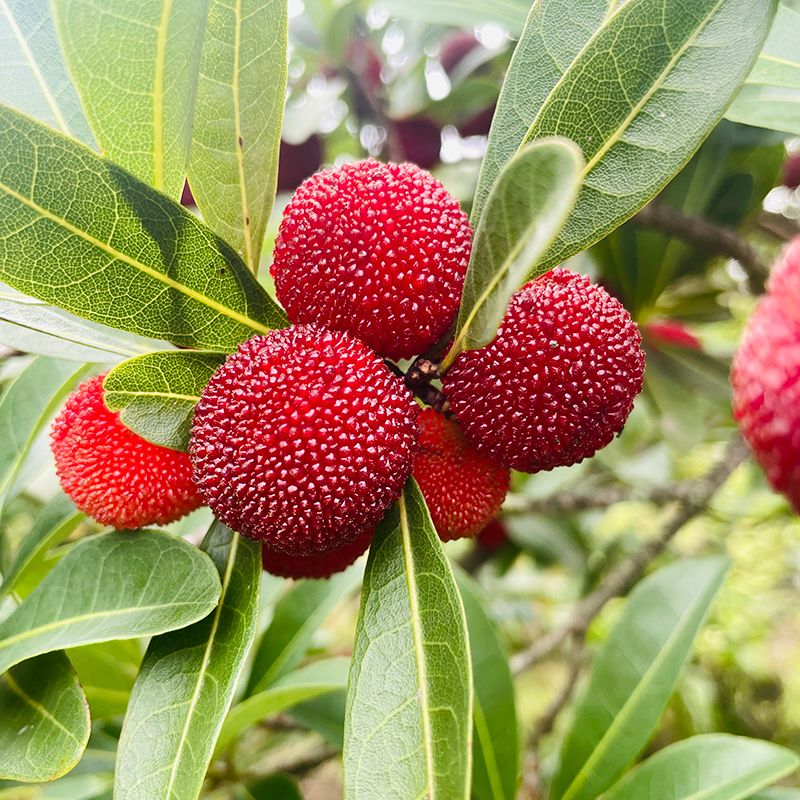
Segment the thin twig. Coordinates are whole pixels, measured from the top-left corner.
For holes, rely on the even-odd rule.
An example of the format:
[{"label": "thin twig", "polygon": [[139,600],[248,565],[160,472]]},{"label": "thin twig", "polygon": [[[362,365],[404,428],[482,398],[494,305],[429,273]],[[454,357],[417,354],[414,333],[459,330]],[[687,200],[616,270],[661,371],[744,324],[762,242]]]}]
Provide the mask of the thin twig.
[{"label": "thin twig", "polygon": [[747,447],[737,435],[730,443],[723,458],[704,480],[697,482],[697,490],[693,497],[682,499],[659,535],[644,544],[629,557],[618,564],[606,577],[597,589],[579,602],[570,620],[539,639],[528,649],[517,654],[510,660],[513,674],[519,674],[545,658],[563,644],[571,635],[584,633],[597,615],[612,598],[624,594],[643,574],[648,564],[665,550],[672,539],[690,520],[704,511],[713,497],[734,470],[748,455]]},{"label": "thin twig", "polygon": [[765,281],[770,271],[747,241],[733,230],[697,217],[688,216],[678,209],[662,203],[649,203],[631,219],[633,223],[648,228],[679,238],[686,242],[697,245],[736,260],[747,273],[750,291],[756,294],[763,293]]}]

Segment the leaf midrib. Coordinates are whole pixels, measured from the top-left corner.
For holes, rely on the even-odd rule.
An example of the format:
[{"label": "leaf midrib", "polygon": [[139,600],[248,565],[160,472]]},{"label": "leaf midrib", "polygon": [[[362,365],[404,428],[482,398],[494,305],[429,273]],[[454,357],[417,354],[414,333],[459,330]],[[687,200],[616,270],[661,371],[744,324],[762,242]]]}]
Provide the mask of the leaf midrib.
[{"label": "leaf midrib", "polygon": [[164,157],[163,114],[165,65],[170,13],[172,5],[172,0],[163,0],[162,12],[157,31],[157,39],[153,96],[153,153],[154,187],[160,190],[164,191]]},{"label": "leaf midrib", "polygon": [[114,259],[119,260],[206,306],[220,314],[263,333],[269,333],[269,328],[244,315],[238,313],[226,306],[174,280],[168,276],[124,254],[74,225],[43,208],[33,201],[0,182],[0,189],[42,216],[52,221],[78,236],[93,246],[105,252]]},{"label": "leaf midrib", "polygon": [[195,403],[200,402],[200,396],[179,394],[178,393],[149,391],[136,391],[121,389],[109,389],[106,396],[117,395],[122,395],[126,397],[156,397],[173,400],[171,399],[183,400]]}]

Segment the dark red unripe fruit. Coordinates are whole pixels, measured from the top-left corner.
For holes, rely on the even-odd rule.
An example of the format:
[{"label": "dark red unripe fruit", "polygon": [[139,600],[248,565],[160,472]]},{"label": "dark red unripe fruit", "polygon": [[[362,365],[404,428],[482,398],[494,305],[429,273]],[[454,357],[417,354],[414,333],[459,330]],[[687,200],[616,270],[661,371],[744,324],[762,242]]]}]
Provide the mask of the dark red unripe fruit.
[{"label": "dark red unripe fruit", "polygon": [[494,519],[487,524],[476,536],[476,543],[483,549],[489,551],[495,551],[508,541],[508,536],[504,522],[500,519]]},{"label": "dark red unripe fruit", "polygon": [[275,576],[296,579],[326,579],[339,572],[343,571],[357,560],[369,547],[374,536],[375,526],[371,526],[363,532],[353,541],[334,551],[318,556],[293,556],[265,545],[262,548],[262,565],[264,570]]},{"label": "dark red unripe fruit", "polygon": [[419,414],[420,436],[420,448],[413,469],[413,476],[421,490],[440,538],[445,541],[474,535],[498,514],[509,487],[509,470],[491,461],[467,444],[457,424],[432,410],[427,408]]},{"label": "dark red unripe fruit", "polygon": [[773,268],[767,283],[767,290],[786,308],[788,315],[797,318],[800,314],[800,235],[788,243],[782,252],[781,256]]},{"label": "dark red unripe fruit", "polygon": [[280,192],[292,192],[308,177],[318,170],[322,164],[324,143],[322,137],[316,133],[300,144],[291,144],[283,140],[280,141],[279,165],[276,189]]},{"label": "dark red unripe fruit", "polygon": [[800,184],[800,152],[789,157],[785,162],[783,168],[783,183],[787,188],[796,189]]},{"label": "dark red unripe fruit", "polygon": [[279,330],[243,342],[210,379],[196,408],[189,449],[199,490],[216,515],[232,529],[291,555],[319,555],[342,547],[378,521],[400,493],[411,470],[417,447],[416,405],[405,386],[364,343],[346,334],[310,324]]},{"label": "dark red unripe fruit", "polygon": [[76,507],[102,524],[124,529],[166,524],[178,519],[199,507],[203,503],[192,480],[192,469],[188,454],[153,445],[124,426],[117,413],[109,410],[102,399],[104,374],[82,384],[69,398],[52,425],[51,444],[61,485]]},{"label": "dark red unripe fruit", "polygon": [[394,132],[401,151],[404,158],[424,169],[429,169],[438,163],[441,149],[441,126],[431,119],[424,117],[417,117],[393,122]]},{"label": "dark red unripe fruit", "polygon": [[444,378],[444,388],[468,442],[490,459],[511,468],[531,473],[579,462],[607,445],[622,428],[642,385],[645,359],[638,328],[622,305],[584,276],[557,269],[527,284],[514,296],[495,339],[488,346],[460,354]]},{"label": "dark red unripe fruit", "polygon": [[767,296],[762,298],[749,320],[742,340],[734,357],[731,378],[733,393],[733,413],[743,437],[750,447],[756,460],[764,470],[771,486],[788,498],[796,512],[800,514],[800,314],[795,306],[794,317],[777,296]]},{"label": "dark red unripe fruit", "polygon": [[702,351],[702,344],[686,325],[677,320],[669,319],[648,321],[644,327],[644,337],[659,345],[668,345],[696,351]]},{"label": "dark red unripe fruit", "polygon": [[471,248],[471,232],[467,218],[454,198],[431,175],[412,164],[382,164],[370,159],[315,174],[301,185],[286,208],[276,242],[272,270],[278,297],[293,323],[317,323],[358,336],[381,356],[397,359],[422,353],[446,331],[457,310]]}]

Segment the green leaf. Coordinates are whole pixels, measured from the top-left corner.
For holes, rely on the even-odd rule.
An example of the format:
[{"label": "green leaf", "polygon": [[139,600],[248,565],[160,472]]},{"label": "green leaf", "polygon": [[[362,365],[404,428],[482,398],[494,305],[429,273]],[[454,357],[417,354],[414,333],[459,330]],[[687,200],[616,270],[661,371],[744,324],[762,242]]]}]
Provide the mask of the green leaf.
[{"label": "green leaf", "polygon": [[765,741],[723,734],[710,734],[696,736],[666,747],[630,772],[605,795],[605,800],[639,800],[643,797],[653,800],[739,800],[795,770],[800,763],[800,759],[790,750]]},{"label": "green leaf", "polygon": [[303,701],[325,694],[346,688],[350,663],[350,658],[332,658],[315,662],[285,676],[263,691],[253,695],[238,704],[228,713],[217,742],[216,753],[225,749],[242,730],[269,715],[283,710]]},{"label": "green leaf", "polygon": [[427,797],[437,800],[463,800],[470,795],[472,710],[472,677],[464,608],[449,565],[418,486],[410,479],[400,499],[377,526],[366,569],[349,683],[344,738],[344,783],[347,800],[382,797],[388,800]]},{"label": "green leaf", "polygon": [[748,84],[744,86],[726,113],[726,118],[733,121],[790,133],[800,136],[800,90]]},{"label": "green leaf", "polygon": [[106,642],[101,642],[69,649],[67,654],[75,669],[88,701],[92,719],[108,719],[125,713],[134,684],[142,659],[142,652],[138,640],[115,640]]},{"label": "green leaf", "polygon": [[[524,13],[528,13],[527,22],[517,44],[503,83],[494,116],[471,213],[472,228],[478,227],[486,201],[502,169],[518,150],[542,105],[569,67],[609,15],[609,0],[585,0],[578,4],[571,0],[541,0],[532,4],[527,1]],[[407,5],[409,0],[397,0],[398,5]],[[430,0],[419,0],[431,6]]]},{"label": "green leaf", "polygon": [[104,379],[104,401],[109,409],[120,412],[120,420],[131,430],[154,444],[177,450],[187,450],[193,413],[201,392],[215,372],[225,360],[225,354],[193,351],[166,351],[139,356],[116,366]]},{"label": "green leaf", "polygon": [[301,703],[289,710],[288,714],[304,728],[318,732],[333,746],[341,750],[343,746],[343,735],[346,700],[346,690],[340,690],[317,696],[312,699]]},{"label": "green leaf", "polygon": [[465,27],[487,22],[493,22],[505,26],[512,36],[518,36],[523,29],[531,3],[530,0],[504,0],[500,3],[495,0],[382,0],[381,7],[386,9],[392,17],[459,27]]},{"label": "green leaf", "polygon": [[84,107],[104,154],[150,185],[177,199],[183,188],[190,150],[200,55],[209,0],[190,2],[163,0],[143,3],[126,0],[105,0],[100,6],[86,0],[53,0],[54,17],[68,66],[83,99]]},{"label": "green leaf", "polygon": [[576,144],[562,139],[544,139],[522,148],[505,166],[492,190],[480,219],[464,284],[455,341],[445,363],[450,363],[460,350],[484,347],[493,339],[504,316],[511,297],[528,279],[538,261],[551,245],[567,218],[578,195],[583,158]]},{"label": "green leaf", "polygon": [[294,779],[287,775],[279,774],[273,774],[250,783],[246,787],[247,793],[252,800],[303,800],[299,786]]},{"label": "green leaf", "polygon": [[0,296],[0,342],[22,351],[66,360],[93,363],[112,363],[141,354],[163,345],[154,342],[155,348],[130,340],[119,338],[46,305],[21,295],[13,299],[7,296]]},{"label": "green leaf", "polygon": [[261,548],[259,543],[243,538],[218,522],[214,522],[201,546],[211,557],[222,579],[222,593],[218,606],[209,616],[192,626],[154,638],[149,646],[133,691],[121,735],[116,767],[114,796],[116,800],[182,800],[194,800],[199,794],[213,749],[256,632],[261,570]]},{"label": "green leaf", "polygon": [[553,783],[552,796],[555,800],[593,800],[613,784],[643,749],[657,726],[683,667],[691,652],[693,642],[704,621],[730,563],[723,556],[682,561],[660,570],[641,581],[629,595],[623,612],[595,662],[589,684],[576,710],[573,722],[563,746],[560,769]]},{"label": "green leaf", "polygon": [[94,136],[84,113],[80,98],[69,74],[62,53],[48,0],[0,0],[0,102],[16,108],[65,134],[96,148]]},{"label": "green leaf", "polygon": [[285,316],[229,246],[213,235],[194,215],[112,163],[102,159],[83,146],[18,113],[0,105],[0,279],[18,290],[95,322],[194,348],[232,351],[241,340],[286,324]]},{"label": "green leaf", "polygon": [[516,793],[519,746],[513,683],[505,650],[499,639],[495,624],[486,611],[487,602],[476,582],[460,569],[454,572],[464,605],[469,637],[474,689],[473,726],[473,781],[472,792],[476,800],[514,800]]},{"label": "green leaf", "polygon": [[78,525],[86,517],[83,513],[76,510],[74,504],[63,492],[59,492],[42,510],[36,519],[33,526],[22,541],[14,559],[3,575],[3,581],[0,587],[0,600],[9,593],[15,591],[16,586],[24,579],[26,575],[38,562],[47,550],[63,541]]},{"label": "green leaf", "polygon": [[157,634],[185,626],[202,618],[214,608],[220,595],[219,578],[210,559],[187,542],[160,531],[117,532],[85,538],[72,548],[15,611],[0,624],[0,673],[21,661],[52,650],[95,642]]},{"label": "green leaf", "polygon": [[65,397],[86,370],[85,365],[77,366],[73,363],[56,361],[43,358],[35,358],[0,397],[0,454],[0,514],[21,466],[35,439]]},{"label": "green leaf", "polygon": [[272,620],[259,643],[248,684],[247,694],[252,695],[262,691],[279,679],[296,668],[310,646],[313,635],[331,611],[347,596],[351,594],[361,580],[363,569],[362,564],[355,564],[343,572],[332,576],[329,580],[305,580],[300,582],[276,604]]},{"label": "green leaf", "polygon": [[277,185],[278,157],[287,79],[287,4],[281,0],[236,0],[233,4],[211,0],[202,54],[189,177],[193,195],[205,219],[215,232],[235,249],[254,274],[258,271],[261,251]]},{"label": "green leaf", "polygon": [[89,739],[90,725],[88,706],[75,672],[63,652],[53,652],[39,656],[11,669],[0,677],[0,707],[4,711],[0,716],[0,778],[30,782],[51,781],[70,771],[80,759]]},{"label": "green leaf", "polygon": [[787,787],[772,787],[758,792],[750,796],[749,800],[800,800],[800,789]]}]

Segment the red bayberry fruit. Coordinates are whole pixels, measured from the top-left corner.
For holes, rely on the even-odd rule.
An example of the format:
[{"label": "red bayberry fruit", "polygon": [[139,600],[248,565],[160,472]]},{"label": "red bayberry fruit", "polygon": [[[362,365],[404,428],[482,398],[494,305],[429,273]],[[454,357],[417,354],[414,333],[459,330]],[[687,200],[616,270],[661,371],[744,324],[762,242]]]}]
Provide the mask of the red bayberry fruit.
[{"label": "red bayberry fruit", "polygon": [[78,508],[101,523],[123,529],[166,524],[180,518],[200,506],[202,501],[192,480],[192,469],[188,454],[152,444],[128,429],[120,421],[119,414],[108,409],[103,400],[103,374],[80,385],[68,399],[63,409],[54,421],[51,433],[51,447],[62,487]]},{"label": "red bayberry fruit", "polygon": [[196,408],[189,449],[195,469],[195,480],[209,507],[232,529],[292,555],[319,555],[339,548],[376,523],[399,494],[411,470],[417,445],[416,404],[403,384],[364,343],[346,334],[311,325],[274,331],[241,344],[209,381]]},{"label": "red bayberry fruit", "polygon": [[293,556],[265,545],[262,548],[262,564],[264,570],[278,577],[298,579],[326,579],[336,573],[343,571],[357,560],[368,548],[374,535],[375,526],[370,526],[353,541],[335,550],[320,556]]},{"label": "red bayberry fruit", "polygon": [[800,184],[800,152],[789,157],[785,162],[783,168],[783,183],[787,188],[796,189]]},{"label": "red bayberry fruit", "polygon": [[489,551],[493,551],[499,548],[509,540],[504,522],[500,519],[494,519],[487,524],[476,536],[476,543],[483,549]]},{"label": "red bayberry fruit", "polygon": [[467,218],[454,198],[431,175],[412,164],[382,164],[370,159],[315,174],[301,185],[286,208],[276,242],[271,273],[275,279],[277,294],[293,323],[319,323],[357,336],[382,356],[397,359],[422,353],[446,331],[456,312],[471,249],[471,232]]},{"label": "red bayberry fruit", "polygon": [[622,428],[642,387],[644,360],[639,330],[621,304],[584,276],[557,269],[527,284],[514,296],[495,339],[485,347],[460,354],[444,378],[444,387],[468,442],[493,461],[526,472],[536,472],[579,462],[607,445]]},{"label": "red bayberry fruit", "polygon": [[509,487],[509,471],[491,461],[467,444],[457,424],[432,410],[427,408],[419,414],[420,436],[420,449],[412,472],[425,499],[438,534],[443,541],[472,536],[483,528],[499,511]]},{"label": "red bayberry fruit", "polygon": [[650,340],[657,345],[669,345],[696,351],[702,351],[702,345],[699,339],[681,321],[671,319],[649,321],[645,324],[644,329],[645,338]]},{"label": "red bayberry fruit", "polygon": [[768,291],[777,298],[780,303],[785,306],[788,315],[800,319],[800,236],[793,239],[784,249],[772,271],[767,284]]},{"label": "red bayberry fruit", "polygon": [[796,512],[800,514],[800,318],[791,316],[779,297],[767,296],[762,299],[749,320],[742,340],[734,357],[731,378],[733,393],[733,412],[743,437],[749,445],[756,460],[764,470],[771,486],[789,499]]}]

